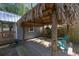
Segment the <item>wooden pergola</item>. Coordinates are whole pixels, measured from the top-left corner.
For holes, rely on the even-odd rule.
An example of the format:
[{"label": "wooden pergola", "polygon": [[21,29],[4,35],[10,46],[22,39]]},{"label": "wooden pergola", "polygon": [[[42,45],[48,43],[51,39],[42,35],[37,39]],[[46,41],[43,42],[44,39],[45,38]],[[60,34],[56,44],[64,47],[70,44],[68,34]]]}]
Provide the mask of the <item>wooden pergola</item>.
[{"label": "wooden pergola", "polygon": [[[22,28],[23,28],[23,37],[25,32],[24,31],[25,31],[24,28],[25,27],[40,27],[46,25],[50,25],[48,24],[52,25],[52,35],[51,44],[52,42],[51,47],[51,55],[57,55],[57,50],[58,52],[57,45],[57,24],[56,17],[57,19],[56,14],[55,4],[44,3],[46,4],[42,3],[44,4],[37,4],[34,8],[24,15],[23,16],[18,22],[18,25],[19,23]],[[24,40],[24,37],[23,38]]]},{"label": "wooden pergola", "polygon": [[21,20],[24,20],[21,22],[21,26],[24,27],[31,27],[36,26],[36,27],[50,24],[52,23],[51,16],[53,12],[53,11],[55,8],[54,9],[54,4],[39,4],[36,6],[22,17]]}]

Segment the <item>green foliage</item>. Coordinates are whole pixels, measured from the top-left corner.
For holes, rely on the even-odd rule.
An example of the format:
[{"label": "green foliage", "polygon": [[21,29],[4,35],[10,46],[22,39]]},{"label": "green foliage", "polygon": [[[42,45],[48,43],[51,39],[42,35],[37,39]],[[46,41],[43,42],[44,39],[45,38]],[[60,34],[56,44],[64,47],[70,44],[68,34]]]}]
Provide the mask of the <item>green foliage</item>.
[{"label": "green foliage", "polygon": [[58,37],[64,37],[62,36],[66,35],[67,30],[64,28],[58,28]]},{"label": "green foliage", "polygon": [[18,3],[19,4],[13,3],[2,3],[4,4],[0,4],[0,10],[3,11],[4,11],[17,14],[20,15],[22,15],[29,10],[27,7],[24,7],[24,4],[20,3],[22,4]]},{"label": "green foliage", "polygon": [[51,29],[48,27],[45,28],[45,33],[48,38],[51,38],[52,32],[51,34]]},{"label": "green foliage", "polygon": [[72,29],[72,31],[70,35],[70,41],[74,42],[78,41],[79,38],[77,32],[78,34],[79,29],[78,32],[76,29]]}]

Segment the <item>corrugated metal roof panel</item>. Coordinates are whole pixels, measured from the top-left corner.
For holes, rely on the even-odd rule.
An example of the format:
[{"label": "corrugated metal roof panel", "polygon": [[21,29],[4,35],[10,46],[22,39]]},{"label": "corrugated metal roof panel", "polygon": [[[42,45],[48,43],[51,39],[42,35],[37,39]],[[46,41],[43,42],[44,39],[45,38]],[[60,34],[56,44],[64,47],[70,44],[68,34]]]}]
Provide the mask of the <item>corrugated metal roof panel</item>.
[{"label": "corrugated metal roof panel", "polygon": [[4,21],[17,22],[21,17],[21,16],[14,14],[7,12],[0,11],[0,20]]}]

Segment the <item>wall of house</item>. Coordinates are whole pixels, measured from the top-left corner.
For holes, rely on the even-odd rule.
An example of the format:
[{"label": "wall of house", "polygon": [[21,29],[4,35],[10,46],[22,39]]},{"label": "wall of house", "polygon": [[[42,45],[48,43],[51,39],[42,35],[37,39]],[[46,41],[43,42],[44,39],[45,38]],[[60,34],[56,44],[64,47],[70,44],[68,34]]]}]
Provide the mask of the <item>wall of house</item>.
[{"label": "wall of house", "polygon": [[[17,28],[16,35],[16,39],[21,40],[23,40],[23,38],[26,39],[32,38],[40,36],[40,27],[33,27],[33,32],[32,30],[31,32],[29,27],[24,27],[24,29],[23,28],[20,24],[20,22],[17,22],[17,25],[16,30]],[[23,32],[24,31],[24,34]]]},{"label": "wall of house", "polygon": [[17,27],[16,32],[17,32],[16,35],[17,35],[16,39],[21,40],[23,39],[23,29],[18,22],[16,29]]},{"label": "wall of house", "polygon": [[30,31],[30,28],[25,28],[24,39],[27,39],[36,37],[40,36],[40,27],[33,27],[33,31]]}]

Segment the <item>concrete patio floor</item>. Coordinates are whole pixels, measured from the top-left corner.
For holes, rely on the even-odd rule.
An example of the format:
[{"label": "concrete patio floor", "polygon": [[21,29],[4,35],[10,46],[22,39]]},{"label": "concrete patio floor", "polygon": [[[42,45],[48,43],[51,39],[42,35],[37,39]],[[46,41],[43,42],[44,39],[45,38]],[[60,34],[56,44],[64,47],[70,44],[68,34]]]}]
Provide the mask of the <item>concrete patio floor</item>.
[{"label": "concrete patio floor", "polygon": [[[48,41],[42,40],[38,38],[34,38],[34,39],[25,40],[27,41],[23,44],[17,44],[19,45],[13,44],[9,44],[4,46],[0,46],[0,56],[51,56],[50,43],[50,41]],[[67,56],[67,54],[62,52],[61,52],[57,55],[60,56]],[[78,46],[77,47],[78,49]]]},{"label": "concrete patio floor", "polygon": [[[37,40],[38,38],[36,39],[36,38],[34,38],[35,39],[35,41],[31,41],[31,39],[26,41],[25,44],[19,44],[19,45],[16,45],[16,44],[8,44],[8,45],[0,46],[0,56],[51,56],[50,48],[47,47],[49,46],[49,42],[46,42],[47,41],[41,40],[41,43],[40,42],[36,42],[40,40]],[[44,45],[47,43],[47,46]],[[45,42],[43,43],[43,42]],[[44,44],[44,43],[46,43]]]}]

